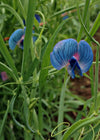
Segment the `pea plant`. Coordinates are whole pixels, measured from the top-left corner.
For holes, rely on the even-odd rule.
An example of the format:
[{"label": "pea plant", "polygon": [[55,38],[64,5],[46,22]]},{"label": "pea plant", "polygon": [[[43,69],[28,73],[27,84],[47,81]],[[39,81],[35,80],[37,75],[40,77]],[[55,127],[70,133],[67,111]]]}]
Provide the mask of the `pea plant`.
[{"label": "pea plant", "polygon": [[[10,139],[15,140],[65,140],[99,140],[100,136],[100,105],[99,64],[99,54],[100,46],[99,41],[94,36],[100,27],[100,0],[73,0],[69,1],[63,0],[22,0],[1,0],[0,3],[0,140]],[[89,80],[91,90],[89,99],[85,99],[85,91],[84,93],[84,97],[74,94],[74,92],[70,90],[72,87],[71,82],[75,79],[82,79],[83,77]],[[79,88],[77,84],[76,93]]]}]

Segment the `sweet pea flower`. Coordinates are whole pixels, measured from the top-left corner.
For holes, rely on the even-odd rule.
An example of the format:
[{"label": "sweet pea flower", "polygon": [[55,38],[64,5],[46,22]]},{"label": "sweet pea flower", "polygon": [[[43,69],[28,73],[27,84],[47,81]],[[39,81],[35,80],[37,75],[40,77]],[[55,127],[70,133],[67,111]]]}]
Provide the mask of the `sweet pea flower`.
[{"label": "sweet pea flower", "polygon": [[[9,46],[11,50],[14,50],[17,44],[19,47],[19,48],[23,49],[24,36],[25,36],[26,27],[23,29],[18,29],[12,33],[12,34],[9,39]],[[35,16],[36,20],[40,23],[41,20],[39,15],[35,14]],[[34,36],[33,38],[33,42],[35,42],[37,39],[38,38]],[[34,33],[34,30],[31,32]],[[26,21],[22,21],[24,22]],[[24,24],[25,24],[26,23],[24,23]]]},{"label": "sweet pea flower", "polygon": [[86,41],[82,40],[81,40],[78,44],[76,40],[72,39],[66,39],[64,40],[63,40],[57,43],[53,49],[53,52],[51,52],[50,57],[51,63],[55,69],[56,68],[58,70],[63,69],[61,68],[66,67],[70,76],[74,79],[75,78],[75,74],[77,74],[81,76],[83,76],[83,73],[86,73],[88,71],[92,64],[93,60],[93,54],[92,50],[90,46]]},{"label": "sweet pea flower", "polygon": [[[18,29],[12,33],[12,34],[9,39],[9,46],[11,50],[14,50],[17,44],[19,47],[19,48],[23,49],[23,44],[25,33],[26,27],[23,29]],[[35,42],[37,38],[37,37],[34,36],[33,38],[33,42]],[[31,32],[34,33],[34,30]]]},{"label": "sweet pea flower", "polygon": [[8,78],[8,77],[7,73],[3,71],[4,72],[1,72],[0,76],[2,80],[2,81],[6,81]]},{"label": "sweet pea flower", "polygon": [[37,20],[40,24],[41,20],[41,19],[39,15],[37,14],[35,14],[36,21]]},{"label": "sweet pea flower", "polygon": [[66,12],[62,14],[61,15],[62,19],[65,20],[70,17],[66,14],[68,13]]}]

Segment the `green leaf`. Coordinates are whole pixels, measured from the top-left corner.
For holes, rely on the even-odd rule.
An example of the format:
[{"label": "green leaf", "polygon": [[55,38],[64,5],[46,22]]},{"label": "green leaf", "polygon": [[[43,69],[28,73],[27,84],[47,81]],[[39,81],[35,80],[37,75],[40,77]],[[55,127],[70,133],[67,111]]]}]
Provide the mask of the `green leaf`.
[{"label": "green leaf", "polygon": [[20,9],[20,11],[22,14],[25,20],[26,20],[26,16],[23,5],[22,4],[21,0],[18,0],[18,5]]},{"label": "green leaf", "polygon": [[[58,117],[58,125],[64,121],[64,105],[65,93],[66,87],[68,82],[70,78],[70,75],[68,78],[68,74],[66,71],[66,73],[63,86],[62,86],[60,98],[59,104]],[[60,126],[59,128],[58,126],[58,133],[62,131],[63,127],[64,126]],[[60,140],[62,138],[62,134],[59,134],[57,138],[57,140]]]},{"label": "green leaf", "polygon": [[33,73],[35,69],[38,65],[39,63],[39,61],[36,57],[34,60],[30,65],[28,71],[29,71],[24,77],[25,80],[29,80],[28,79]]},{"label": "green leaf", "polygon": [[32,34],[33,24],[34,20],[35,8],[36,8],[35,4],[35,0],[31,0],[29,1],[28,10],[27,17],[26,24],[27,22],[25,35],[24,44],[24,48],[23,57],[22,64],[22,68],[21,73],[22,71],[23,80],[25,80],[24,76],[29,72],[28,67],[29,69],[30,62],[29,61],[31,56],[30,55],[30,50],[32,43],[31,44]]},{"label": "green leaf", "polygon": [[0,50],[6,61],[13,72],[16,77],[16,79],[18,79],[18,75],[17,70],[15,66],[14,62],[6,46],[5,45],[5,44],[1,35],[0,33]]},{"label": "green leaf", "polygon": [[80,120],[75,123],[70,127],[69,128],[64,134],[63,138],[61,139],[64,140],[68,140],[74,133],[75,135],[75,131],[76,132],[83,127],[84,127],[97,121],[100,120],[100,115],[96,117],[91,117],[93,118],[89,117],[88,117],[82,120]]},{"label": "green leaf", "polygon": [[95,107],[95,111],[97,111],[97,96],[98,90],[98,86],[99,72],[99,46],[97,46],[96,49],[96,59],[95,72],[95,82],[94,93],[94,97]]},{"label": "green leaf", "polygon": [[95,43],[99,46],[100,46],[98,42],[91,36],[86,27],[84,23],[82,18],[81,17],[79,8],[78,3],[77,1],[77,5],[78,17],[83,29],[84,29],[84,30],[86,34],[89,38],[89,39]]},{"label": "green leaf", "polygon": [[[91,36],[95,36],[94,35],[99,28],[100,26],[100,12],[99,12],[97,17],[96,20],[95,20],[93,25],[89,33]],[[89,42],[89,37],[87,36],[85,40],[88,42]]]},{"label": "green leaf", "polygon": [[[87,132],[83,138],[83,140],[90,140],[88,139],[92,140],[93,138],[93,133],[91,129],[88,133]],[[98,124],[97,124],[93,127],[94,129],[95,137],[97,135],[97,134],[100,130],[100,123]],[[99,137],[98,139],[94,138],[96,139],[94,140],[99,140]]]},{"label": "green leaf", "polygon": [[6,4],[2,4],[1,3],[0,8],[4,8],[12,13],[16,18],[19,22],[21,25],[23,29],[24,27],[24,26],[23,22],[21,18],[18,14],[13,8]]},{"label": "green leaf", "polygon": [[16,100],[17,95],[14,95],[11,100],[10,107],[10,112],[13,119],[13,120],[16,124],[17,125],[22,128],[25,128],[25,126],[16,120],[16,119],[13,113],[15,100]]},{"label": "green leaf", "polygon": [[9,102],[8,100],[7,109],[3,118],[3,120],[1,124],[0,125],[1,125],[0,128],[0,137],[1,137],[3,130],[7,117],[9,109]]},{"label": "green leaf", "polygon": [[[52,18],[65,12],[67,12],[73,10],[77,8],[76,5],[71,7],[70,7],[63,10],[57,12],[53,15],[50,17],[48,18]],[[84,3],[83,3],[79,5],[79,7],[83,7],[84,5]]]},{"label": "green leaf", "polygon": [[0,63],[0,70],[7,72],[15,81],[17,81],[16,77],[11,69],[6,65],[1,62]]},{"label": "green leaf", "polygon": [[[86,25],[86,23],[87,17],[86,19],[87,15],[89,6],[90,0],[86,0],[85,3],[84,13],[83,17],[83,21]],[[80,31],[78,35],[77,39],[78,43],[81,39],[83,28],[82,24],[80,30]]]}]

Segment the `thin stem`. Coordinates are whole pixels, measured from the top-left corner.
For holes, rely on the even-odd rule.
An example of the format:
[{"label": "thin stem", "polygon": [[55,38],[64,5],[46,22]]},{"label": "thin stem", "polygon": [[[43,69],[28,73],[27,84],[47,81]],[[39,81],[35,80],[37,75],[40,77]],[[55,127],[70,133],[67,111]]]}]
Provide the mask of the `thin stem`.
[{"label": "thin stem", "polygon": [[90,78],[91,86],[91,94],[93,98],[94,94],[94,78],[93,69],[93,65],[92,65],[89,72],[90,72],[90,74],[91,80]]},{"label": "thin stem", "polygon": [[[68,82],[70,78],[69,76],[68,78],[68,73],[66,72],[64,80],[64,83],[62,87],[60,98],[59,105],[58,118],[58,125],[63,122],[64,114],[64,104],[65,94],[65,90]],[[63,126],[59,126],[61,127],[58,127],[58,133],[62,131],[63,130]],[[59,134],[57,138],[57,140],[60,140],[62,138],[62,134]]]},{"label": "thin stem", "polygon": [[94,94],[94,99],[95,107],[94,105],[96,112],[97,110],[97,99],[98,85],[98,81],[99,77],[98,79],[99,67],[99,62],[98,64],[99,60],[99,46],[97,46],[96,53],[96,59],[95,72],[95,87],[94,91],[95,89]]}]

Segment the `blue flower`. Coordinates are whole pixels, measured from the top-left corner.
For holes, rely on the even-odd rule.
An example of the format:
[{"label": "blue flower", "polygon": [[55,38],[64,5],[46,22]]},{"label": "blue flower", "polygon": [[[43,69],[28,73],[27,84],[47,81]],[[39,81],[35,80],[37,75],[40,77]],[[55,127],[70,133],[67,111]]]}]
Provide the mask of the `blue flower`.
[{"label": "blue flower", "polygon": [[8,76],[6,72],[5,73],[4,71],[0,73],[0,78],[3,80],[1,81],[5,81],[8,80]]},{"label": "blue flower", "polygon": [[41,19],[39,15],[37,14],[35,14],[36,21],[37,20],[40,24],[41,20]]},{"label": "blue flower", "polygon": [[68,13],[66,12],[62,14],[61,15],[62,19],[64,20],[70,17],[66,14]]},{"label": "blue flower", "polygon": [[23,48],[23,42],[25,33],[25,29],[16,29],[18,30],[14,31],[10,37],[9,42],[9,46],[11,50],[14,50],[17,44],[18,45],[19,45],[20,48]]},{"label": "blue flower", "polygon": [[70,17],[66,15],[66,16],[63,17],[63,20],[65,20]]},{"label": "blue flower", "polygon": [[[26,28],[23,29],[18,29],[12,33],[12,34],[9,39],[9,46],[11,50],[14,50],[17,44],[21,49],[23,49],[23,45],[24,39]],[[33,42],[35,42],[37,38],[37,37],[34,36],[33,38]],[[34,30],[31,32],[34,33]]]},{"label": "blue flower", "polygon": [[[14,50],[17,44],[22,50],[23,48],[24,37],[25,35],[26,27],[23,29],[18,29],[12,33],[12,34],[9,39],[9,46],[11,50]],[[35,14],[36,21],[37,20],[40,24],[41,19],[39,15]],[[35,35],[33,38],[33,42],[34,42],[38,39],[37,38]],[[23,21],[25,25],[25,21],[23,19]],[[31,32],[34,33],[34,30]]]},{"label": "blue flower", "polygon": [[70,76],[74,79],[75,78],[75,74],[80,74],[78,75],[83,76],[83,73],[87,72],[92,64],[93,60],[93,53],[91,48],[87,42],[83,40],[81,40],[78,44],[76,40],[72,39],[65,39],[67,40],[63,40],[57,43],[54,48],[50,55],[51,64],[54,65],[52,66],[58,70],[63,69],[61,68],[66,67]]}]

